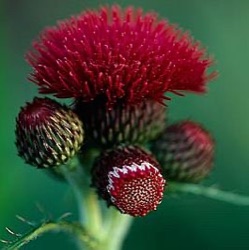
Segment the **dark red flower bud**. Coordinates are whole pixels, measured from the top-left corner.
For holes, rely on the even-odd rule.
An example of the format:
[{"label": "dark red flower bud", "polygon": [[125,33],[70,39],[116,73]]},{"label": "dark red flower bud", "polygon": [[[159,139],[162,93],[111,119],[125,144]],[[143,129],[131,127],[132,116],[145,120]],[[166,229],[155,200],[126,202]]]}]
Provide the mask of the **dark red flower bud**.
[{"label": "dark red flower bud", "polygon": [[77,115],[65,106],[62,105],[53,100],[46,98],[34,98],[33,102],[27,103],[25,107],[22,108],[16,120],[16,144],[19,155],[29,164],[42,168],[50,167],[64,164],[78,152],[82,146],[84,135],[82,122],[79,119]]},{"label": "dark red flower bud", "polygon": [[208,175],[213,165],[214,151],[214,141],[211,136],[200,124],[190,121],[183,121],[172,125],[167,128],[159,139],[155,141],[152,147],[152,152],[154,152],[164,171],[167,179],[171,180],[189,182],[198,182]]},{"label": "dark red flower bud", "polygon": [[157,207],[161,202],[166,181],[161,174],[159,165],[153,157],[147,152],[136,146],[121,147],[121,146],[109,151],[105,151],[96,161],[92,171],[92,182],[94,187],[96,187],[99,194],[102,198],[106,200],[108,204],[114,206],[124,213],[134,216],[144,216],[154,209],[155,211]]},{"label": "dark red flower bud", "polygon": [[111,106],[121,99],[126,103],[137,104],[147,100],[154,100],[162,103],[165,98],[165,92],[188,91],[202,93],[206,91],[206,83],[214,77],[214,73],[208,74],[207,70],[212,63],[212,60],[198,42],[194,41],[190,35],[173,25],[169,24],[167,20],[160,20],[155,13],[143,13],[141,9],[128,8],[123,10],[117,6],[102,8],[96,11],[86,11],[75,17],[59,22],[56,26],[49,28],[42,32],[39,39],[33,44],[34,50],[29,53],[27,59],[34,69],[30,79],[39,86],[41,93],[51,93],[58,97],[80,98],[86,102],[94,100],[98,95],[104,95],[108,100],[107,105]]},{"label": "dark red flower bud", "polygon": [[147,142],[155,138],[165,127],[165,107],[156,102],[152,101],[143,102],[137,105],[124,105],[120,102],[115,104],[112,109],[108,109],[104,100],[99,98],[91,102],[85,103],[80,101],[76,102],[75,111],[80,117],[83,122],[86,133],[91,139],[92,137],[94,143],[103,147],[109,148],[122,143],[131,144],[138,144],[143,145]]}]

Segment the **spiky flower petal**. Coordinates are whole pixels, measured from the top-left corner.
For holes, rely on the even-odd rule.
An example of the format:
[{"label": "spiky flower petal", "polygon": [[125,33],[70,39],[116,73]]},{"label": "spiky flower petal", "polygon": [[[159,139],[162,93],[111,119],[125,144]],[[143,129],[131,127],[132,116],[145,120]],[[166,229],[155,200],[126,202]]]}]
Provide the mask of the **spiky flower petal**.
[{"label": "spiky flower petal", "polygon": [[25,107],[22,108],[16,120],[16,144],[19,155],[29,164],[41,168],[45,168],[60,165],[65,163],[79,151],[82,145],[84,136],[83,126],[77,115],[65,106],[62,105],[53,100],[46,98],[34,98],[33,102],[27,103]]},{"label": "spiky flower petal", "polygon": [[160,137],[160,138],[153,143],[152,150],[163,168],[166,177],[170,180],[189,182],[198,182],[208,175],[213,165],[214,151],[214,142],[209,132],[206,131],[200,124],[187,120],[172,125],[167,128]]},{"label": "spiky flower petal", "polygon": [[81,98],[85,102],[91,101],[100,95],[105,95],[108,100],[109,107],[121,99],[126,103],[138,104],[146,100],[155,100],[162,103],[165,98],[164,92],[188,91],[201,93],[205,92],[206,84],[215,74],[207,74],[208,67],[212,64],[212,60],[206,55],[205,51],[187,32],[183,32],[174,25],[169,24],[167,20],[160,20],[155,13],[143,13],[141,9],[128,8],[123,10],[117,6],[104,7],[96,11],[86,11],[75,17],[60,22],[55,26],[42,32],[38,41],[34,42],[34,50],[29,53],[27,59],[34,69],[30,79],[39,86],[41,93],[50,93],[62,98],[67,97]]},{"label": "spiky flower petal", "polygon": [[108,202],[109,205],[113,205],[118,208],[122,212],[134,216],[144,216],[154,209],[155,211],[162,198],[165,185],[166,182],[161,174],[159,165],[153,157],[147,152],[136,146],[130,146],[126,147],[119,147],[110,151],[105,151],[95,163],[92,172],[93,176],[92,180],[93,186],[97,188],[99,195]]},{"label": "spiky flower petal", "polygon": [[86,133],[93,141],[96,144],[108,148],[124,143],[129,144],[138,144],[142,145],[147,142],[155,138],[165,127],[165,107],[156,102],[150,101],[133,106],[129,105],[124,105],[120,102],[115,104],[112,109],[108,109],[101,97],[92,102],[86,103],[78,101],[75,106],[75,111],[80,117],[84,124]]}]

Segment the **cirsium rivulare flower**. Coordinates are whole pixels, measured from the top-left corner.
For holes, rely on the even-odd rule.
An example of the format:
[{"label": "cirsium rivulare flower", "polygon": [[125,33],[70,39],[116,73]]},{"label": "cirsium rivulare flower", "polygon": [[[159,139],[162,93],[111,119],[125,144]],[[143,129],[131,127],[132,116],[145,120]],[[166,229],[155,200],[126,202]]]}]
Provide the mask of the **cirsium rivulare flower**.
[{"label": "cirsium rivulare flower", "polygon": [[151,211],[156,210],[162,199],[166,181],[161,174],[160,166],[151,154],[136,146],[121,146],[111,150],[103,152],[101,156],[96,161],[92,170],[92,182],[100,196],[107,201],[108,205],[113,205],[123,213],[135,216],[144,216]]},{"label": "cirsium rivulare flower", "polygon": [[79,151],[83,143],[84,133],[83,128],[83,124],[75,113],[65,106],[64,106],[53,100],[46,98],[35,98],[31,103],[27,103],[25,107],[22,107],[20,112],[16,120],[16,144],[19,155],[29,164],[41,168],[51,167],[64,164],[75,155],[75,153]]},{"label": "cirsium rivulare flower", "polygon": [[94,100],[98,95],[105,95],[108,100],[107,105],[111,106],[121,99],[124,103],[138,104],[146,100],[154,100],[162,103],[165,98],[165,92],[171,92],[178,93],[182,91],[188,91],[200,93],[205,92],[207,82],[214,77],[214,73],[208,74],[207,70],[212,63],[212,60],[198,42],[194,41],[188,32],[184,32],[164,19],[160,20],[154,12],[143,13],[141,9],[128,8],[123,10],[118,6],[104,7],[98,10],[89,10],[69,19],[60,22],[55,26],[44,30],[37,41],[33,45],[33,50],[29,52],[27,58],[33,69],[30,79],[38,85],[41,93],[49,93],[62,98],[68,97],[79,98],[86,102]]},{"label": "cirsium rivulare flower", "polygon": [[172,125],[165,129],[160,138],[153,143],[152,150],[160,163],[167,179],[176,181],[191,182],[199,182],[208,175],[213,165],[214,151],[214,141],[210,133],[199,124],[193,121],[185,120]]},{"label": "cirsium rivulare flower", "polygon": [[153,101],[142,102],[142,103],[135,105],[124,105],[121,101],[115,104],[112,109],[108,109],[106,105],[106,101],[102,98],[98,98],[93,101],[86,103],[79,100],[75,105],[75,111],[83,121],[86,134],[91,138],[94,143],[101,147],[108,148],[122,144],[138,144],[143,145],[147,142],[155,138],[165,127],[166,114],[165,110],[165,106]]}]

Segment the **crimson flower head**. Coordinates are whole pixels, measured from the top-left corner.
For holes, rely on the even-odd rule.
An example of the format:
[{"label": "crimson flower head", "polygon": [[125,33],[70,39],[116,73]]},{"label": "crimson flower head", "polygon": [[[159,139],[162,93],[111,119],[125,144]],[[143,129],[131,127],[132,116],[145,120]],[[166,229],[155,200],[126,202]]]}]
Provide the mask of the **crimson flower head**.
[{"label": "crimson flower head", "polygon": [[97,189],[99,196],[106,200],[109,205],[112,205],[119,209],[122,213],[128,214],[132,216],[144,216],[151,211],[155,210],[160,203],[163,197],[163,194],[166,182],[161,173],[161,169],[159,165],[152,155],[137,146],[121,146],[108,151],[104,151],[94,164],[92,171],[92,180],[93,186]]},{"label": "crimson flower head", "polygon": [[120,100],[125,103],[138,104],[146,100],[154,100],[162,103],[165,98],[165,92],[171,92],[178,93],[182,91],[188,91],[200,93],[205,92],[206,84],[215,74],[207,74],[207,69],[212,63],[211,58],[206,55],[205,51],[187,32],[183,32],[174,25],[169,24],[167,20],[160,20],[155,13],[143,13],[141,9],[128,8],[123,10],[119,6],[105,7],[95,11],[89,10],[69,19],[60,22],[55,26],[44,30],[37,41],[33,45],[33,50],[28,53],[27,58],[33,69],[30,79],[39,86],[40,93],[51,94],[61,98],[79,98],[84,102],[93,101],[98,95],[106,96],[108,107]]}]

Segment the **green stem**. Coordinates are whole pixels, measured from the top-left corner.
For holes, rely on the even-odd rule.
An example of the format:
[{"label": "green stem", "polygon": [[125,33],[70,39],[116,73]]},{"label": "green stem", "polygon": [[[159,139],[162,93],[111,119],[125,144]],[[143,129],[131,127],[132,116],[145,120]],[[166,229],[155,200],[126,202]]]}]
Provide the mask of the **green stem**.
[{"label": "green stem", "polygon": [[76,201],[78,206],[79,222],[93,235],[97,235],[101,228],[102,218],[97,196],[94,191],[90,186],[90,181],[87,175],[83,172],[83,168],[80,165],[78,158],[71,160],[70,166],[60,166],[60,171],[63,172],[64,176],[71,187],[74,193]]},{"label": "green stem", "polygon": [[80,212],[84,214],[80,216],[84,218],[83,223],[84,225],[89,231],[91,233],[94,235],[98,235],[102,230],[102,217],[100,208],[97,195],[96,194],[94,190],[88,186],[84,185],[83,190],[80,201],[79,199],[78,202],[80,208],[81,206]]},{"label": "green stem", "polygon": [[102,249],[109,250],[120,250],[122,247],[123,242],[128,232],[132,222],[133,218],[132,216],[122,214],[117,210],[114,208],[109,208],[109,214],[107,218],[108,221],[109,219],[109,223],[107,225],[106,231],[107,233],[105,238],[106,240],[105,244],[103,244],[105,248]]},{"label": "green stem", "polygon": [[[122,214],[114,208],[109,208],[105,215],[105,220],[102,219],[103,215],[100,207],[100,203],[97,196],[95,191],[90,186],[90,182],[89,178],[87,174],[83,173],[83,169],[80,165],[80,162],[76,159],[71,162],[70,166],[64,166],[60,167],[60,170],[64,175],[66,179],[72,188],[74,192],[78,205],[79,215],[79,220],[81,224],[98,243],[94,248],[94,250],[120,250],[124,239],[128,231],[131,221],[132,217]],[[79,249],[89,250],[89,243],[87,246],[85,242],[79,239]]]},{"label": "green stem", "polygon": [[102,219],[100,207],[100,203],[93,189],[89,188],[84,188],[85,194],[81,203],[84,208],[83,210],[87,218],[84,223],[84,227],[88,229],[91,234],[97,239],[98,245],[94,250],[120,250],[122,246],[123,241],[129,229],[132,220],[131,216],[121,214],[119,211],[114,208],[108,208],[106,212],[104,220]]},{"label": "green stem", "polygon": [[18,238],[14,241],[9,243],[4,249],[13,250],[20,249],[20,248],[28,243],[33,240],[47,232],[52,231],[63,231],[71,234],[75,236],[83,242],[87,246],[89,250],[91,249],[91,250],[95,249],[95,247],[96,243],[94,241],[82,227],[79,223],[77,223],[62,221],[55,222],[51,221],[47,221],[33,228],[32,230]]},{"label": "green stem", "polygon": [[173,192],[177,192],[186,193],[203,196],[207,197],[212,199],[221,201],[236,205],[243,206],[249,206],[249,197],[247,196],[237,194],[225,191],[212,187],[207,187],[200,185],[196,184],[180,183],[174,182],[170,182],[169,185],[169,190]]}]

